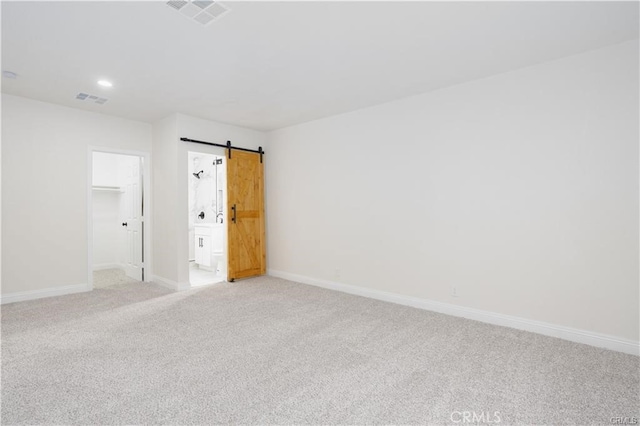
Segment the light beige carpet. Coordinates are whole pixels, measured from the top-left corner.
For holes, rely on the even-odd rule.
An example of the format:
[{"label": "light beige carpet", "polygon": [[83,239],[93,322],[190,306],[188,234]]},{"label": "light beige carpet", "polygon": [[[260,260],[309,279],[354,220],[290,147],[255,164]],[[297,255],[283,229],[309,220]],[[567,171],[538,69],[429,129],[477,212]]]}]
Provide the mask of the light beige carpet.
[{"label": "light beige carpet", "polygon": [[122,269],[106,269],[93,272],[93,288],[101,288],[118,285],[139,283],[139,281],[133,279],[128,277]]},{"label": "light beige carpet", "polygon": [[610,424],[612,417],[639,417],[639,358],[512,329],[498,327],[271,278],[265,277],[174,293],[153,284],[129,284],[98,289],[93,292],[11,304],[2,306],[2,424],[428,424],[461,424],[465,411],[500,424]]}]

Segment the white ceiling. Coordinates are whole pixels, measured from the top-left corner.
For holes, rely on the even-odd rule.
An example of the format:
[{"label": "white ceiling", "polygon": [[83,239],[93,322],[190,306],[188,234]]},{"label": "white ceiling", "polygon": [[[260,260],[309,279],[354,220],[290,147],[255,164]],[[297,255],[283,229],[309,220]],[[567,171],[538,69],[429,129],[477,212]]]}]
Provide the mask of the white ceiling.
[{"label": "white ceiling", "polygon": [[[206,27],[177,13],[163,2],[2,2],[2,68],[19,74],[17,80],[2,78],[2,92],[149,122],[176,112],[262,130],[273,129],[328,116],[586,51],[638,37],[638,2],[396,2],[222,2],[232,10]],[[109,98],[104,106],[74,99],[79,91]],[[115,86],[107,90],[96,85],[99,78],[111,79]]]}]

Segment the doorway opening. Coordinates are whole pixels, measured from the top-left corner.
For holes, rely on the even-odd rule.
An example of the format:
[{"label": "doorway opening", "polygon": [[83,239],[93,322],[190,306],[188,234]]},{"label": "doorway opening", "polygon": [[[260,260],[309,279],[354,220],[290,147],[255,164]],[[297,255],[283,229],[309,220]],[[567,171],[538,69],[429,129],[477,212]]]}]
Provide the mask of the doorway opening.
[{"label": "doorway opening", "polygon": [[189,282],[192,287],[218,283],[226,280],[226,220],[224,210],[226,203],[226,164],[225,157],[206,153],[188,151],[188,186],[189,230]]},{"label": "doorway opening", "polygon": [[90,275],[93,288],[106,288],[145,281],[145,245],[144,156],[94,151],[91,155],[91,201],[90,230],[91,240],[90,261]]}]

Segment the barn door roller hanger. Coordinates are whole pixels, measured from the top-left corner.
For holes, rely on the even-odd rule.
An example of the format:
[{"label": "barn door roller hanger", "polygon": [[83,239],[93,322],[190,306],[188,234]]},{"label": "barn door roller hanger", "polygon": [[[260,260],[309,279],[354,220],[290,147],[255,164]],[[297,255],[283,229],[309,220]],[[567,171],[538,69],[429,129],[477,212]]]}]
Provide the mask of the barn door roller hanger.
[{"label": "barn door roller hanger", "polygon": [[229,140],[226,144],[220,144],[211,142],[196,140],[184,137],[181,137],[180,140],[182,141],[196,143],[225,148],[227,149],[228,158],[230,159],[232,155],[232,150],[238,150],[248,152],[258,153],[260,156],[260,162],[263,163],[263,158],[264,152],[261,146],[256,150],[249,149],[240,147],[233,146]]}]

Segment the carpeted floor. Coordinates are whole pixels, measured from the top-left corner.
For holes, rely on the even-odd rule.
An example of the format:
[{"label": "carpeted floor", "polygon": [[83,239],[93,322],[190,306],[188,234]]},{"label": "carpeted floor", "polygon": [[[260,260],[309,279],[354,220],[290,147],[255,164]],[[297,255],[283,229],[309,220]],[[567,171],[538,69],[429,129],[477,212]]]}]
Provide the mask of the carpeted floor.
[{"label": "carpeted floor", "polygon": [[123,270],[119,269],[102,269],[104,270],[93,271],[93,289],[101,288],[118,285],[129,284],[135,284],[140,282],[128,277]]},{"label": "carpeted floor", "polygon": [[321,289],[267,277],[173,293],[155,284],[129,284],[99,289],[90,292],[2,306],[2,424],[206,424],[219,423],[264,424],[464,424],[464,418],[490,424],[611,424],[611,417],[639,417],[639,358],[570,342]]}]

